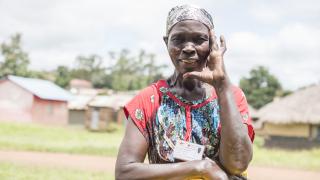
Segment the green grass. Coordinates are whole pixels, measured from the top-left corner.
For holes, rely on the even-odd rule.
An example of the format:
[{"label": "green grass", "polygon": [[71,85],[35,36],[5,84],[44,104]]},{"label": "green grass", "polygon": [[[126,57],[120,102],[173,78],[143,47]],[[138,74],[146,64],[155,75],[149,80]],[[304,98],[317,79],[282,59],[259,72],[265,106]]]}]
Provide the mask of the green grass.
[{"label": "green grass", "polygon": [[[116,127],[116,130],[112,132],[106,132],[102,133],[96,132],[90,132],[82,128],[58,127],[51,127],[34,124],[26,124],[8,123],[0,122],[0,150],[19,150],[30,151],[53,152],[58,152],[78,154],[98,155],[107,156],[116,156],[124,131],[124,127]],[[255,165],[279,167],[297,168],[311,170],[320,170],[320,148],[309,150],[292,151],[277,149],[269,149],[263,148],[263,139],[259,137],[256,137],[254,145],[254,154],[252,164]]]},{"label": "green grass", "polygon": [[80,154],[82,154],[112,156],[116,156],[123,134],[123,127],[117,126],[113,132],[90,132],[82,128],[62,127],[52,127],[35,124],[24,124],[16,123],[0,122],[0,150],[20,150],[29,151],[52,152],[58,152]]},{"label": "green grass", "polygon": [[275,149],[269,149],[263,148],[263,140],[260,136],[255,139],[254,148],[254,154],[252,164],[255,165],[269,166],[276,167],[280,167],[293,168],[311,170],[320,170],[320,148],[317,148],[309,150],[286,150],[274,148]]},{"label": "green grass", "polygon": [[114,175],[110,173],[98,172],[94,172],[61,168],[44,167],[20,165],[12,163],[10,163],[0,162],[0,179],[3,180],[39,180],[95,180],[110,180],[114,179]]}]

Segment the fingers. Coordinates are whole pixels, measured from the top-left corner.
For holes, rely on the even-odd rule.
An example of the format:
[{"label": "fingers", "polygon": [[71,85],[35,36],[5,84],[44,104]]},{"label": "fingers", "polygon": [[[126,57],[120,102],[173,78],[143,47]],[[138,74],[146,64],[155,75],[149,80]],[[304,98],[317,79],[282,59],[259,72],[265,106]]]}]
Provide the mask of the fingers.
[{"label": "fingers", "polygon": [[226,48],[226,43],[225,39],[223,35],[220,36],[220,47],[218,44],[216,38],[215,33],[213,29],[212,30],[211,28],[210,33],[211,50],[217,50],[222,49],[223,53],[226,51],[227,47]]},{"label": "fingers", "polygon": [[213,160],[207,157],[205,157],[205,160],[207,160],[214,164],[215,164],[217,163]]},{"label": "fingers", "polygon": [[209,69],[204,69],[204,70],[200,72],[198,71],[186,72],[188,73],[183,74],[183,78],[185,79],[187,78],[196,79],[205,83],[209,83],[210,84],[213,80],[213,76],[211,75],[213,75],[212,71],[208,70]]},{"label": "fingers", "polygon": [[183,78],[192,78],[202,80],[203,77],[201,76],[203,76],[201,72],[195,71],[191,72],[190,72],[183,74]]},{"label": "fingers", "polygon": [[226,43],[225,39],[223,35],[221,35],[220,38],[220,47],[222,48],[226,48]]}]

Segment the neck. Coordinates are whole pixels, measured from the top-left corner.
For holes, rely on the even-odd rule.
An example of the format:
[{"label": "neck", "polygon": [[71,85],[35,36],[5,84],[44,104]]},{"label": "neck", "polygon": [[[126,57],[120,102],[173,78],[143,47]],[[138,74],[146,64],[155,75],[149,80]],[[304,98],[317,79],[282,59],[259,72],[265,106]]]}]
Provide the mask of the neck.
[{"label": "neck", "polygon": [[205,83],[204,83],[196,79],[190,78],[183,78],[182,74],[179,73],[175,71],[173,75],[169,78],[169,84],[171,88],[172,91],[176,94],[188,100],[195,100],[203,98],[206,96],[206,88]]},{"label": "neck", "polygon": [[187,78],[187,79],[178,80],[178,85],[181,86],[179,87],[184,89],[191,92],[194,91],[199,88],[202,88],[203,83],[196,79]]}]

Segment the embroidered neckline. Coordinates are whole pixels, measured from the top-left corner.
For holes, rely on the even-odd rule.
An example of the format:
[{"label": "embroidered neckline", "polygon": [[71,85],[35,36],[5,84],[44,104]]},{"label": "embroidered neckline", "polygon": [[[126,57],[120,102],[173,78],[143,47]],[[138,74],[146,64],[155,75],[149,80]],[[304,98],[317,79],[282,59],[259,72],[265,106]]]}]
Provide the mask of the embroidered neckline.
[{"label": "embroidered neckline", "polygon": [[206,96],[200,99],[196,100],[191,100],[193,101],[188,100],[177,94],[173,92],[169,89],[169,86],[167,81],[164,81],[165,85],[165,86],[160,87],[159,89],[163,94],[167,94],[168,92],[172,94],[174,97],[180,101],[185,104],[192,105],[197,105],[203,103],[208,100],[209,100],[209,99],[212,95],[212,93],[206,93]]},{"label": "embroidered neckline", "polygon": [[176,94],[169,90],[173,95],[181,101],[186,104],[195,105],[200,104],[210,98],[210,95],[206,94],[206,96],[200,99],[196,100],[191,100],[193,101],[187,100],[181,96]]},{"label": "embroidered neckline", "polygon": [[166,80],[159,80],[158,83],[159,92],[164,95],[167,96],[172,99],[181,106],[183,106],[186,108],[199,108],[207,104],[216,98],[217,98],[214,90],[211,90],[211,92],[207,94],[206,95],[204,98],[192,101],[189,101],[182,97],[178,95],[177,95],[170,91],[168,83]]}]

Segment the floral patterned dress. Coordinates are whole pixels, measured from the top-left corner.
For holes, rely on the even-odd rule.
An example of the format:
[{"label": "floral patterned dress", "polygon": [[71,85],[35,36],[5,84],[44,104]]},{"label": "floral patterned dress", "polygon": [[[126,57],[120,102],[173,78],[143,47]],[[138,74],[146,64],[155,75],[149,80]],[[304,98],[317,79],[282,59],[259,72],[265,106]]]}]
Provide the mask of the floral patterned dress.
[{"label": "floral patterned dress", "polygon": [[[161,80],[144,89],[124,107],[124,111],[128,119],[131,119],[146,139],[149,145],[148,152],[149,163],[170,163],[175,162],[173,155],[173,148],[170,144],[175,144],[177,140],[183,140],[203,145],[205,146],[205,156],[213,159],[217,159],[220,140],[220,127],[219,106],[217,96],[214,89],[210,95],[200,100],[194,101],[188,101],[179,96],[178,96],[171,92],[166,80]],[[243,122],[248,126],[248,134],[253,142],[254,136],[254,132],[248,111],[248,106],[244,95],[241,89],[234,86],[233,89],[234,95],[239,111],[242,116]]]}]

